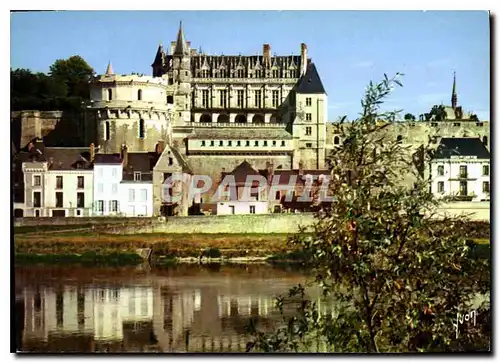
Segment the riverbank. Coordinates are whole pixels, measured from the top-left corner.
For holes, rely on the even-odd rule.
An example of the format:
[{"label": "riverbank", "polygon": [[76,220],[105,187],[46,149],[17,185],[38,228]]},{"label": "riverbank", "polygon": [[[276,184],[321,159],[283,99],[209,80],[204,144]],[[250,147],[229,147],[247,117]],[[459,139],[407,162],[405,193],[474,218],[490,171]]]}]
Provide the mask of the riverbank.
[{"label": "riverbank", "polygon": [[[280,263],[301,262],[305,260],[303,253],[290,247],[287,241],[291,234],[278,233],[272,234],[200,234],[151,234],[123,235],[96,233],[85,227],[74,226],[61,230],[62,225],[35,231],[30,227],[16,227],[14,235],[15,260],[17,264],[47,263],[52,264],[80,263],[87,265],[136,265],[145,262],[155,265],[178,263],[246,263],[265,262]],[[473,255],[480,258],[488,258],[490,254],[489,238],[479,238],[475,235],[471,237],[474,241]]]}]

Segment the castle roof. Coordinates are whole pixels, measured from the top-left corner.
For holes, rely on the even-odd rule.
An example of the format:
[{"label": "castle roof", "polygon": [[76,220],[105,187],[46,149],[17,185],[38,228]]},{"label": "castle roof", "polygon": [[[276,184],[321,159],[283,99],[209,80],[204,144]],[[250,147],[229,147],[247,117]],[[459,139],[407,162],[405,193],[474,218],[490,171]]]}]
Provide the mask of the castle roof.
[{"label": "castle roof", "polygon": [[160,43],[155,57],[154,61],[152,65],[163,65],[164,50],[162,44]]},{"label": "castle roof", "polygon": [[449,159],[453,156],[474,156],[480,159],[490,159],[490,154],[489,152],[483,143],[479,138],[442,138],[439,145],[436,149],[433,159]]},{"label": "castle roof", "polygon": [[324,88],[321,80],[314,63],[309,63],[307,67],[306,72],[301,78],[296,89],[296,93],[307,94],[327,94]]},{"label": "castle roof", "polygon": [[182,26],[182,22],[181,22],[179,27],[176,44],[175,47],[173,54],[176,55],[189,55],[189,50],[187,46],[183,32]]}]

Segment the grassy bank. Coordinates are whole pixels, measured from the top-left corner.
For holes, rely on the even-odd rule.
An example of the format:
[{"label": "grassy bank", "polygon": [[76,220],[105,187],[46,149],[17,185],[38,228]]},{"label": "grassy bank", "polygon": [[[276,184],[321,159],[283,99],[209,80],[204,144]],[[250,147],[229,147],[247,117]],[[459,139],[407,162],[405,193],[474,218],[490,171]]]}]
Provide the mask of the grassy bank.
[{"label": "grassy bank", "polygon": [[[156,264],[170,264],[177,261],[190,262],[223,262],[233,259],[242,262],[246,261],[293,262],[303,262],[305,257],[302,252],[291,249],[286,242],[290,235],[284,234],[152,234],[122,235],[97,233],[91,229],[84,230],[81,226],[74,226],[74,231],[68,230],[68,226],[64,226],[65,230],[59,230],[60,226],[52,226],[43,231],[38,230],[34,231],[29,227],[24,227],[20,230],[15,229],[14,240],[16,263],[33,263],[37,262],[52,263],[73,263],[122,265],[143,263],[143,259],[138,254],[139,249],[151,249],[151,263]],[[473,240],[472,256],[479,258],[489,258],[490,254],[489,238],[477,238]]]}]

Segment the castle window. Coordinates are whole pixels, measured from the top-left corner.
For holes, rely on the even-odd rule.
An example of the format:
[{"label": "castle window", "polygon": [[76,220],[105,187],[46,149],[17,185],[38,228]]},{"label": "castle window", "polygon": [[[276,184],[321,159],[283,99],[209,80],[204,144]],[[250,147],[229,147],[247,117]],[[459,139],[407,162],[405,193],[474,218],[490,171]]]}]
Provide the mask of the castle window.
[{"label": "castle window", "polygon": [[142,99],[142,91],[140,88],[137,93],[137,98],[140,102]]},{"label": "castle window", "polygon": [[281,142],[281,146],[283,146],[284,147],[285,145],[285,141],[284,140]]},{"label": "castle window", "polygon": [[213,139],[210,143],[210,146],[214,146],[214,142]]},{"label": "castle window", "polygon": [[232,141],[230,141],[232,140],[228,141],[228,146],[232,146]]},{"label": "castle window", "polygon": [[171,157],[169,157],[168,162],[169,167],[170,166],[173,165],[173,158]]},{"label": "castle window", "polygon": [[223,146],[223,142],[221,139],[219,142],[219,146]]},{"label": "castle window", "polygon": [[440,194],[444,193],[444,183],[445,182],[441,181],[437,183],[437,187],[438,193],[442,193]]},{"label": "castle window", "polygon": [[237,142],[237,146],[241,146],[241,141],[238,140]]},{"label": "castle window", "polygon": [[273,107],[278,107],[279,103],[279,91],[277,90],[273,90],[272,93],[272,101]]},{"label": "castle window", "polygon": [[483,125],[483,123],[482,122],[478,122],[477,121],[476,126],[482,127]]},{"label": "castle window", "polygon": [[279,70],[275,69],[272,71],[273,78],[279,78]]},{"label": "castle window", "polygon": [[237,77],[239,78],[243,78],[244,76],[244,71],[243,69],[239,69],[237,72]]},{"label": "castle window", "polygon": [[444,166],[442,165],[438,165],[438,169],[437,170],[438,176],[443,176],[444,174]]},{"label": "castle window", "polygon": [[262,76],[262,71],[260,70],[256,70],[255,74],[256,76],[254,77],[258,78],[261,78]]},{"label": "castle window", "polygon": [[483,165],[482,169],[483,171],[483,176],[489,176],[489,165]]},{"label": "castle window", "polygon": [[484,145],[487,146],[488,146],[488,138],[487,136],[483,136],[482,140]]},{"label": "castle window", "polygon": [[259,142],[257,141],[256,140],[254,145],[256,146],[259,146]]},{"label": "castle window", "polygon": [[268,146],[267,143],[267,141],[262,142],[264,143],[263,146]]},{"label": "castle window", "polygon": [[141,181],[141,172],[134,172],[134,181]]},{"label": "castle window", "polygon": [[220,102],[219,102],[221,107],[226,108],[227,106],[227,90],[220,90],[219,92]]},{"label": "castle window", "polygon": [[143,118],[142,120],[141,118],[139,121],[139,138],[143,139],[145,135],[144,122]]},{"label": "castle window", "polygon": [[340,139],[339,136],[335,136],[334,139],[334,144],[337,145],[340,143]]},{"label": "castle window", "polygon": [[312,134],[312,127],[306,127],[305,131],[305,135],[308,136]]},{"label": "castle window", "polygon": [[202,90],[202,103],[204,108],[208,108],[209,106],[209,90]]},{"label": "castle window", "polygon": [[306,148],[312,148],[312,143],[306,143]]},{"label": "castle window", "polygon": [[167,104],[172,104],[174,103],[174,99],[173,95],[167,95]]},{"label": "castle window", "polygon": [[456,122],[458,123],[454,123],[453,126],[458,127],[460,126],[460,123]]},{"label": "castle window", "polygon": [[273,140],[272,145],[275,146],[276,146],[276,140]]},{"label": "castle window", "polygon": [[237,106],[239,107],[243,107],[244,103],[244,90],[237,90]]},{"label": "castle window", "polygon": [[312,114],[310,113],[306,113],[306,121],[311,121],[312,119]]},{"label": "castle window", "polygon": [[311,97],[307,97],[306,100],[306,106],[311,106],[312,104],[312,99]]},{"label": "castle window", "polygon": [[110,125],[109,121],[106,121],[105,124],[105,133],[104,137],[107,142],[110,138]]},{"label": "castle window", "polygon": [[255,105],[257,108],[261,108],[262,94],[260,90],[256,90],[255,93]]},{"label": "castle window", "polygon": [[246,146],[250,146],[250,142],[248,139],[246,142]]},{"label": "castle window", "polygon": [[397,142],[400,143],[401,142],[403,138],[402,135],[398,135],[397,138]]},{"label": "castle window", "polygon": [[107,90],[108,96],[108,101],[111,101],[112,99],[112,90],[111,88]]},{"label": "castle window", "polygon": [[201,146],[205,146],[206,143],[204,139],[202,142],[201,140]]},{"label": "castle window", "polygon": [[226,70],[222,69],[221,71],[220,69],[220,78],[225,78],[226,76]]}]

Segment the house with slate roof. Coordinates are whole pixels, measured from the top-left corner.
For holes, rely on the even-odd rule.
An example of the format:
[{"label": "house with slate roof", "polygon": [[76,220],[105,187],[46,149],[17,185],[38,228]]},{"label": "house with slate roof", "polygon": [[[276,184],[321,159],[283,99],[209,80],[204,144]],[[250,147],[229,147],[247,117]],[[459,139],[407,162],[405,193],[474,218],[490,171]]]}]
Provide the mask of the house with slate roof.
[{"label": "house with slate roof", "polygon": [[93,144],[88,148],[44,147],[42,142],[40,140],[29,144],[26,152],[20,152],[24,195],[23,202],[17,204],[17,209],[22,209],[23,217],[77,217],[90,216],[93,204],[93,171],[92,161],[94,150]]},{"label": "house with slate roof", "polygon": [[490,153],[480,138],[442,138],[434,153],[429,166],[429,172],[431,183],[431,192],[438,197],[449,197],[453,200],[462,201],[481,201],[490,200]]}]

